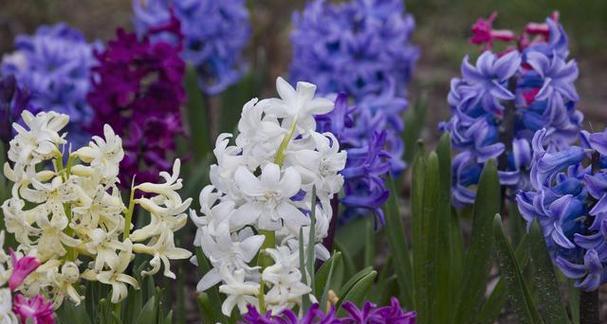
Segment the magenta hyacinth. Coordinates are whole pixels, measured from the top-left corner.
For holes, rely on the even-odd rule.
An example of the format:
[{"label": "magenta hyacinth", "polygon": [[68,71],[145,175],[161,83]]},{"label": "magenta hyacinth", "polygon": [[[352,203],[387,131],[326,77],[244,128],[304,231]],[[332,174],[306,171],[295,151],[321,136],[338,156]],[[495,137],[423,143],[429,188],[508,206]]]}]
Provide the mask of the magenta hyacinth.
[{"label": "magenta hyacinth", "polygon": [[23,282],[27,276],[38,268],[41,262],[36,258],[31,256],[24,256],[19,259],[12,249],[8,249],[10,254],[12,263],[12,273],[9,279],[8,284],[11,291],[15,291]]},{"label": "magenta hyacinth", "polygon": [[91,126],[92,134],[102,134],[104,124],[109,124],[122,137],[125,150],[125,157],[121,164],[121,184],[128,186],[136,176],[136,183],[156,180],[160,171],[170,169],[177,137],[184,134],[181,117],[180,108],[185,101],[185,90],[183,84],[183,79],[185,72],[185,63],[179,54],[182,46],[181,41],[176,44],[162,41],[152,43],[149,39],[153,34],[170,32],[182,39],[179,29],[179,23],[175,18],[168,23],[152,30],[141,39],[135,34],[118,29],[116,39],[110,41],[104,51],[94,53],[100,64],[93,68],[93,90],[88,96],[88,100],[95,111],[96,117]]},{"label": "magenta hyacinth", "polygon": [[20,294],[13,297],[13,311],[19,318],[22,323],[45,324],[54,324],[55,321],[52,303],[48,301],[41,295],[37,295],[29,299]]}]

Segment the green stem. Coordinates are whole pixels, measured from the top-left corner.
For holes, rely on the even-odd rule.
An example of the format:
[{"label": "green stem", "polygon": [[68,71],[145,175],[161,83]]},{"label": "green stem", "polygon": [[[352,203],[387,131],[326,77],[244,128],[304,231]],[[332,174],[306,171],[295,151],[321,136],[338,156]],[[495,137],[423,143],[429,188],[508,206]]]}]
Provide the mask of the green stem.
[{"label": "green stem", "polygon": [[296,129],[296,120],[293,120],[288,132],[283,139],[279,147],[275,157],[275,163],[279,165],[280,166],[282,166],[284,162],[286,150],[290,141],[291,141]]},{"label": "green stem", "polygon": [[129,200],[129,205],[125,215],[125,221],[123,235],[123,241],[124,241],[129,238],[130,232],[130,226],[132,222],[132,218],[134,210],[135,201],[134,198],[134,194],[135,190],[134,183],[135,179],[133,178],[132,182],[130,195]]}]

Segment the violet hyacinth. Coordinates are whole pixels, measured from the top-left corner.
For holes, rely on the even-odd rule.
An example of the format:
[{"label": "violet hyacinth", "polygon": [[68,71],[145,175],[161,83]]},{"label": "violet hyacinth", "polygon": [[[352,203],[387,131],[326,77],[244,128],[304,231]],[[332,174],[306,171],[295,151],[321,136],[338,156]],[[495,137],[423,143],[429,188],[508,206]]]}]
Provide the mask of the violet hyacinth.
[{"label": "violet hyacinth", "polygon": [[311,324],[315,323],[334,324],[383,323],[406,324],[415,324],[416,316],[416,312],[407,312],[402,309],[397,298],[392,297],[390,305],[386,306],[380,307],[368,301],[364,303],[362,308],[358,308],[356,305],[349,301],[345,302],[341,307],[346,311],[346,315],[342,317],[337,316],[334,308],[331,308],[329,312],[325,313],[321,310],[318,304],[313,305],[299,318],[291,309],[286,309],[280,313],[273,315],[270,311],[265,314],[260,314],[258,310],[252,305],[248,306],[248,312],[243,317],[242,323],[251,324]]},{"label": "violet hyacinth", "polygon": [[[345,195],[342,202],[347,208],[341,221],[345,221],[362,210],[372,210],[380,224],[384,224],[384,217],[382,207],[389,195],[389,191],[385,187],[383,178],[390,169],[391,156],[385,149],[387,131],[374,131],[368,140],[361,140],[360,128],[354,128],[354,114],[357,109],[348,105],[346,94],[341,94],[336,97],[334,110],[328,114],[317,117],[317,129],[322,132],[328,131],[335,134],[342,148],[346,149],[348,153],[346,163],[346,167],[342,172],[345,181],[344,186]],[[371,131],[383,128],[385,124],[381,118],[366,118],[361,120],[372,122],[367,127]]]},{"label": "violet hyacinth", "polygon": [[[240,80],[246,67],[241,56],[243,51],[247,45],[251,32],[250,23],[245,0],[224,0],[220,1],[208,0],[133,0],[134,19],[135,29],[138,35],[142,36],[170,20],[172,11],[181,24],[181,31],[185,38],[184,47],[182,57],[197,69],[202,89],[207,95],[216,95]],[[175,39],[168,35],[158,35],[154,39]]]},{"label": "violet hyacinth", "polygon": [[531,190],[520,192],[516,198],[521,215],[529,223],[537,220],[543,232],[548,249],[555,263],[565,276],[576,281],[576,286],[585,291],[595,290],[607,280],[607,217],[607,131],[592,134],[582,131],[579,146],[564,147],[557,150],[550,150],[545,138],[549,134],[545,128],[537,132],[533,140],[534,157],[531,169]]},{"label": "violet hyacinth", "polygon": [[[8,144],[12,137],[12,123],[20,121],[21,112],[27,108],[29,104],[29,92],[22,89],[13,75],[9,75],[0,79],[0,139],[4,144],[6,149],[8,149],[9,144]],[[31,111],[35,109],[27,109]],[[31,112],[35,113],[38,111],[33,111]]]},{"label": "violet hyacinth", "polygon": [[[407,106],[406,87],[410,79],[414,64],[418,56],[418,49],[409,43],[410,35],[414,28],[412,15],[405,14],[403,2],[399,0],[379,1],[356,0],[335,4],[322,0],[309,2],[304,11],[293,15],[294,28],[291,37],[293,49],[293,59],[291,65],[291,79],[309,81],[317,84],[320,92],[326,94],[344,93],[336,101],[337,108],[327,116],[319,118],[319,131],[330,131],[337,136],[342,144],[348,151],[348,164],[344,171],[346,194],[343,203],[347,206],[346,215],[358,214],[364,208],[373,210],[382,224],[381,207],[389,195],[383,183],[386,173],[390,171],[397,173],[406,168],[403,159],[404,145],[401,139],[403,128],[402,115]],[[356,108],[347,108],[349,97]]]},{"label": "violet hyacinth", "polygon": [[[478,183],[481,170],[488,159],[499,160],[499,174],[501,184],[512,189],[507,193],[511,198],[518,190],[529,188],[529,174],[531,158],[531,139],[536,131],[543,128],[548,129],[543,139],[550,150],[563,148],[576,140],[584,116],[575,108],[579,98],[574,85],[578,75],[577,62],[568,59],[567,38],[554,16],[547,19],[545,24],[529,24],[522,36],[519,36],[518,49],[511,47],[500,53],[485,50],[479,57],[475,65],[470,64],[468,57],[464,58],[461,78],[452,79],[448,101],[453,114],[449,121],[440,124],[440,128],[451,134],[452,142],[458,153],[453,161],[453,200],[456,207],[474,203],[475,193],[473,187]],[[491,24],[495,16],[488,21],[479,20],[473,29],[473,43],[485,43],[487,48],[492,48],[494,40],[511,41],[514,37],[499,37],[494,34],[506,35],[506,31],[493,32]]]},{"label": "violet hyacinth", "polygon": [[[172,152],[175,150],[177,137],[184,134],[180,112],[180,108],[185,100],[185,91],[183,85],[185,70],[185,64],[179,55],[181,47],[164,41],[150,43],[149,34],[140,39],[133,33],[129,33],[119,28],[115,40],[108,41],[106,50],[94,53],[100,63],[93,68],[93,89],[87,97],[96,114],[90,129],[93,134],[103,134],[103,124],[109,124],[122,138],[126,156],[121,163],[121,184],[128,186],[136,175],[136,183],[156,180],[160,171],[171,169]],[[173,18],[170,23],[154,33],[166,32],[175,35],[176,39],[180,39],[179,22]]]},{"label": "violet hyacinth", "polygon": [[63,23],[39,27],[33,35],[19,35],[15,41],[15,52],[3,57],[1,66],[2,76],[14,75],[21,86],[28,89],[31,94],[30,103],[31,107],[39,107],[44,111],[50,110],[69,115],[73,122],[68,132],[69,139],[76,146],[83,144],[86,136],[85,128],[92,119],[92,111],[86,101],[86,96],[90,88],[90,68],[94,63],[93,48],[99,45],[87,43],[84,37],[78,30],[74,29]]}]

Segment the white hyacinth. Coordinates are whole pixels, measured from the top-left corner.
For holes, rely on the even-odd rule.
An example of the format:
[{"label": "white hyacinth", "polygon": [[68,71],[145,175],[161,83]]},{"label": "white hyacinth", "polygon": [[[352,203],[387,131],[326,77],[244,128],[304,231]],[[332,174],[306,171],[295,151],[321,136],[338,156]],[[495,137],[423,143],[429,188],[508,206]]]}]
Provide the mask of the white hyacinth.
[{"label": "white hyacinth", "polygon": [[[343,179],[339,172],[345,167],[346,153],[340,149],[334,134],[316,132],[315,115],[326,114],[334,108],[333,102],[327,99],[315,97],[316,85],[300,81],[295,88],[281,78],[277,78],[277,89],[280,97],[258,101],[254,99],[245,104],[238,125],[238,134],[231,145],[232,134],[219,134],[214,151],[217,163],[210,167],[211,184],[205,187],[200,194],[201,216],[191,211],[190,216],[198,228],[194,244],[201,249],[213,268],[198,282],[197,291],[203,291],[219,283],[219,291],[227,296],[221,311],[228,316],[236,306],[241,313],[246,311],[246,303],[276,311],[302,304],[302,296],[311,293],[311,287],[302,282],[307,275],[299,258],[300,242],[304,242],[306,251],[309,243],[312,206],[316,206],[315,219],[314,252],[316,258],[325,259],[330,255],[321,242],[327,235],[332,213],[330,199],[342,189]],[[312,202],[314,189],[317,198]],[[198,263],[194,257],[191,262]]]},{"label": "white hyacinth", "polygon": [[[183,186],[179,178],[180,160],[175,160],[172,173],[162,172],[163,184],[143,183],[133,188],[141,198],[133,199],[125,206],[118,187],[119,165],[124,156],[121,138],[106,124],[104,128],[104,137],[94,136],[89,145],[65,156],[66,142],[61,131],[68,123],[70,117],[53,112],[41,112],[35,116],[26,110],[22,115],[26,128],[14,123],[17,134],[11,141],[8,155],[9,161],[4,166],[4,174],[13,183],[12,196],[2,204],[7,230],[15,236],[23,253],[37,257],[43,264],[27,278],[23,288],[26,294],[36,294],[42,292],[52,297],[56,307],[67,297],[77,304],[83,299],[77,288],[81,279],[100,282],[112,286],[112,302],[116,303],[126,298],[128,286],[139,288],[139,282],[125,272],[136,254],[146,254],[150,256],[150,268],[141,274],[156,274],[163,266],[165,276],[175,278],[170,269],[169,260],[186,259],[192,255],[189,251],[175,247],[173,233],[183,227],[187,220],[186,212],[192,199],[183,201],[177,192]],[[131,224],[133,209],[136,204],[149,213],[149,222],[141,228],[135,230]]]}]

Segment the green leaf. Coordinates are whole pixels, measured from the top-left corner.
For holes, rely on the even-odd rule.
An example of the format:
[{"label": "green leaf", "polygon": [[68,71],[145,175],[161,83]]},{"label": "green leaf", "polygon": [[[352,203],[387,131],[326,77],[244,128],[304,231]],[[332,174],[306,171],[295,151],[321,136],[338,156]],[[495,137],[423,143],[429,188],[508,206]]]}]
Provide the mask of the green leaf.
[{"label": "green leaf", "polygon": [[[413,210],[412,217],[412,222],[415,229],[412,243],[413,249],[413,273],[416,301],[416,310],[421,320],[425,323],[432,323],[435,315],[433,311],[437,301],[436,296],[436,268],[438,225],[438,202],[440,198],[440,178],[438,157],[435,152],[431,152],[424,160],[423,185],[423,193],[421,199],[422,202],[421,209],[417,207]],[[414,173],[412,177],[419,177],[418,173]],[[418,194],[413,193],[414,196]]]},{"label": "green leaf", "polygon": [[370,273],[374,271],[372,267],[366,267],[357,273],[348,280],[341,288],[339,292],[339,297],[344,296],[353,288],[355,284]]},{"label": "green leaf", "polygon": [[[307,279],[307,273],[306,260],[304,254],[304,246],[303,227],[299,227],[299,240],[298,244],[299,260],[299,264],[303,267],[302,271],[301,280],[304,285],[308,286]],[[310,299],[310,293],[306,293],[302,298],[302,306],[305,313],[310,307],[311,302]]]},{"label": "green leaf", "polygon": [[85,305],[81,303],[78,307],[70,301],[65,301],[62,305],[56,312],[57,318],[58,323],[71,323],[92,324],[87,313]]},{"label": "green leaf", "polygon": [[365,243],[364,256],[364,266],[373,266],[376,254],[375,247],[375,238],[376,232],[374,226],[374,217],[365,217],[365,232],[364,239]]},{"label": "green leaf", "polygon": [[256,88],[255,75],[252,73],[248,73],[236,84],[230,87],[221,95],[222,103],[219,128],[220,133],[225,132],[232,133],[235,129],[240,118],[243,106],[247,102],[252,98],[257,96],[258,92]]},{"label": "green leaf", "polygon": [[560,295],[559,285],[551,258],[547,249],[543,235],[540,230],[539,225],[536,220],[532,225],[530,235],[530,252],[531,258],[535,271],[533,278],[533,282],[535,289],[535,293],[538,303],[540,313],[547,323],[569,323],[566,310],[561,300]]},{"label": "green leaf", "polygon": [[331,258],[324,262],[316,273],[315,280],[315,289],[319,292],[323,292],[324,297],[325,288],[336,290],[340,287],[341,282],[335,282],[336,273],[343,270],[343,260],[342,253],[338,251],[333,253]]},{"label": "green leaf", "polygon": [[427,99],[425,94],[422,94],[418,101],[410,109],[405,112],[404,119],[405,125],[403,133],[403,140],[405,147],[404,160],[409,163],[413,160],[417,152],[417,147],[415,144],[420,137],[425,123],[425,119],[427,108]]},{"label": "green leaf", "polygon": [[135,323],[156,323],[157,316],[158,310],[156,297],[152,296],[146,303],[144,306]]},{"label": "green leaf", "polygon": [[477,190],[477,195],[474,207],[471,244],[466,256],[464,275],[459,291],[458,299],[459,303],[455,319],[455,323],[462,323],[473,314],[478,313],[486,286],[490,263],[491,249],[493,244],[492,225],[492,220],[495,214],[499,213],[501,202],[501,193],[495,160],[489,160],[484,167]]},{"label": "green leaf", "polygon": [[344,277],[351,277],[355,272],[357,268],[354,263],[352,255],[348,249],[344,247],[340,240],[336,239],[334,242],[335,246],[342,254],[344,262]]},{"label": "green leaf", "polygon": [[172,324],[173,322],[173,312],[174,311],[170,310],[165,318],[163,319],[162,324]]},{"label": "green leaf", "polygon": [[[217,286],[213,286],[207,290],[210,301],[208,305],[208,311],[210,312],[207,316],[214,322],[220,322],[225,321],[225,317],[221,311],[221,306],[222,302]],[[208,260],[204,255],[202,250],[200,247],[196,247],[195,250],[196,257],[198,264],[198,274],[203,275],[210,271],[211,267]]]},{"label": "green leaf", "polygon": [[192,143],[192,151],[196,160],[199,161],[211,151],[212,144],[209,135],[209,124],[208,109],[210,108],[205,105],[203,95],[199,87],[197,74],[195,68],[191,67],[188,67],[185,80],[185,87],[187,95],[187,101],[186,105],[187,111],[187,120],[184,124],[189,125],[190,135]]},{"label": "green leaf", "polygon": [[[316,257],[315,256],[315,249],[316,239],[315,235],[316,221],[316,203],[317,199],[316,188],[314,185],[312,189],[311,206],[310,218],[311,224],[310,222],[309,238],[307,250],[307,256],[305,266],[306,264],[307,272],[310,277],[310,286],[312,290],[311,294],[316,295],[316,292],[314,282],[315,281],[314,277]],[[303,245],[303,239],[301,243]]]},{"label": "green leaf", "polygon": [[436,271],[436,291],[435,296],[431,297],[436,299],[436,308],[429,311],[435,315],[435,321],[439,323],[447,323],[455,310],[453,301],[456,291],[451,284],[451,280],[457,280],[454,275],[459,275],[456,269],[452,269],[452,264],[459,264],[463,261],[453,259],[458,258],[462,258],[460,251],[453,251],[452,249],[462,248],[450,237],[453,233],[451,227],[454,223],[451,214],[451,139],[449,133],[444,133],[440,140],[437,148],[437,152],[439,163],[439,173],[440,177],[439,181],[440,189],[436,218],[438,223],[437,238]]},{"label": "green leaf", "polygon": [[504,280],[508,293],[510,302],[521,323],[543,323],[534,301],[525,282],[520,266],[515,256],[511,246],[503,230],[502,225],[501,218],[498,213],[494,219],[493,224],[497,254],[501,278]]},{"label": "green leaf", "polygon": [[367,219],[371,217],[361,217],[351,221],[345,226],[341,226],[337,229],[336,234],[335,240],[338,240],[343,248],[346,249],[351,256],[357,256],[360,252],[364,250],[365,246],[365,241],[360,238],[365,237],[367,228]]},{"label": "green leaf", "polygon": [[[360,306],[364,300],[372,285],[377,274],[377,271],[371,271],[355,283],[351,289],[341,298],[337,304],[338,309],[345,301],[350,301],[356,305]],[[337,313],[342,315],[344,314],[344,310],[340,309]]]},{"label": "green leaf", "polygon": [[[494,323],[500,314],[502,309],[504,306],[507,299],[507,294],[505,282],[499,278],[494,288],[478,315],[476,323]],[[525,268],[529,262],[529,252],[530,254],[529,243],[530,240],[529,235],[524,235],[520,241],[515,251],[515,255],[521,268]]]}]

